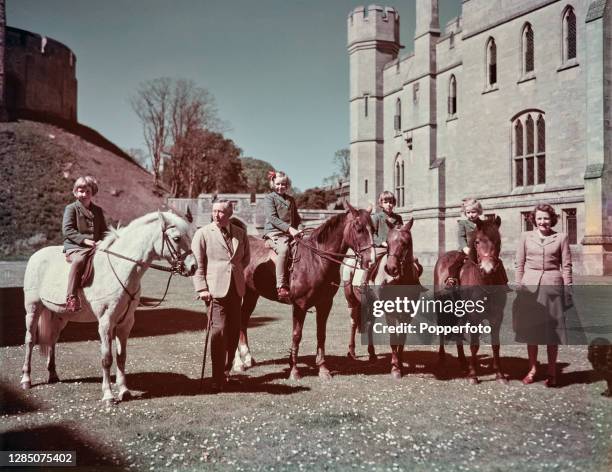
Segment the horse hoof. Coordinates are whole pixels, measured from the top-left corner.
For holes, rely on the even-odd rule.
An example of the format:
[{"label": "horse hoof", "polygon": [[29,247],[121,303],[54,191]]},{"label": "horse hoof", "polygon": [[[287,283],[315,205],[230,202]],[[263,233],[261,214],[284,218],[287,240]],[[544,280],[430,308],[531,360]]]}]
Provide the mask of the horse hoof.
[{"label": "horse hoof", "polygon": [[479,384],[479,379],[476,377],[469,377],[468,381],[470,385],[475,385]]},{"label": "horse hoof", "polygon": [[301,380],[302,377],[298,370],[294,368],[295,369],[292,369],[289,376],[289,380],[293,381],[297,381]]},{"label": "horse hoof", "polygon": [[370,354],[368,358],[368,361],[372,363],[377,362],[378,359],[376,354]]},{"label": "horse hoof", "polygon": [[401,380],[402,376],[402,374],[401,369],[394,367],[391,371],[391,375],[392,379],[397,380]]},{"label": "horse hoof", "polygon": [[328,369],[320,369],[319,372],[319,378],[324,381],[328,381],[332,380],[332,376]]},{"label": "horse hoof", "polygon": [[21,387],[23,390],[27,390],[31,389],[31,382],[29,381],[25,381],[20,383]]},{"label": "horse hoof", "polygon": [[356,354],[354,350],[349,350],[347,353],[347,357],[352,360],[357,360],[357,358]]},{"label": "horse hoof", "polygon": [[48,384],[52,384],[57,383],[60,381],[58,376],[56,375],[54,376],[49,376],[48,380]]},{"label": "horse hoof", "polygon": [[125,390],[121,392],[120,392],[118,396],[118,400],[121,402],[127,401],[133,398],[131,393],[129,390]]},{"label": "horse hoof", "polygon": [[244,366],[248,369],[256,365],[256,361],[255,360],[252,356],[248,355],[246,355],[244,361]]},{"label": "horse hoof", "polygon": [[233,364],[232,369],[235,372],[243,372],[247,370],[247,368],[244,363],[241,362],[236,360]]}]

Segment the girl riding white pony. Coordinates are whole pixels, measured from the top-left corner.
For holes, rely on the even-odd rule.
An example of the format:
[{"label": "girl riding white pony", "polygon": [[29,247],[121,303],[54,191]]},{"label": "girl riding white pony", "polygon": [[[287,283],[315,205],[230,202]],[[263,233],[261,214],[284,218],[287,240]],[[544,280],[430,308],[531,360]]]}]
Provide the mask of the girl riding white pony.
[{"label": "girl riding white pony", "polygon": [[185,276],[194,275],[197,264],[190,250],[191,239],[194,228],[181,217],[169,212],[154,212],[134,220],[127,227],[113,231],[98,244],[93,259],[94,276],[91,285],[80,289],[81,306],[79,311],[73,313],[68,311],[65,302],[69,268],[63,256],[61,246],[46,247],[36,252],[28,261],[24,281],[24,300],[26,315],[25,359],[21,384],[25,390],[31,387],[31,358],[33,345],[39,343],[42,353],[48,353],[47,366],[49,373],[48,383],[58,382],[55,364],[55,346],[61,331],[69,321],[84,322],[97,322],[101,343],[103,400],[110,402],[115,401],[110,386],[110,370],[112,363],[112,342],[114,337],[117,344],[117,372],[118,400],[127,400],[130,396],[125,377],[125,370],[127,339],[134,323],[134,312],[139,303],[141,278],[155,260],[166,259],[172,266],[173,271]]}]

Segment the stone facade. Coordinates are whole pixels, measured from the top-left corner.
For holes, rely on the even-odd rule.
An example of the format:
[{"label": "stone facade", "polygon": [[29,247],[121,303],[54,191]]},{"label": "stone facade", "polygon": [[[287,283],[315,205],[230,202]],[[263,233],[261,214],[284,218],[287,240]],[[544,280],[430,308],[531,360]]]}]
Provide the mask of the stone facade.
[{"label": "stone facade", "polygon": [[24,30],[8,27],[3,24],[0,33],[2,37],[0,41],[2,64],[0,86],[0,95],[4,97],[2,109],[11,117],[56,118],[77,122],[77,96],[76,57],[70,49],[58,41]]},{"label": "stone facade", "polygon": [[402,216],[415,218],[414,232],[415,250],[425,263],[433,264],[439,253],[457,248],[456,229],[463,197],[476,197],[482,202],[486,215],[499,215],[502,219],[504,260],[510,267],[518,234],[529,227],[523,216],[539,202],[550,202],[562,218],[555,229],[571,233],[576,241],[572,248],[577,273],[598,275],[612,272],[612,118],[612,2],[600,0],[463,0],[461,16],[449,22],[443,32],[439,28],[437,0],[417,0],[414,53],[400,58],[399,15],[395,9],[375,6],[357,8],[348,17],[348,49],[350,61],[351,203],[363,207],[374,201],[383,189],[394,191],[399,199],[398,211]]},{"label": "stone facade", "polygon": [[[265,217],[263,207],[263,200],[266,194],[201,194],[197,199],[181,198],[168,198],[168,205],[184,213],[189,208],[194,218],[195,223],[199,228],[211,222],[212,207],[214,202],[218,200],[229,200],[233,205],[234,210],[233,217],[237,218],[246,225],[248,234],[256,236],[262,235],[265,222]],[[305,227],[316,227],[331,216],[343,212],[343,210],[298,210]]]}]

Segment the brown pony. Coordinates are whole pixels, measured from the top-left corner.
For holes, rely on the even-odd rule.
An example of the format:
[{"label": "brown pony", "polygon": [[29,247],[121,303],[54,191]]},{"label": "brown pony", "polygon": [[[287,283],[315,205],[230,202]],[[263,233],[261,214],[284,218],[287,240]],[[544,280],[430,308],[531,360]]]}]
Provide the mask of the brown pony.
[{"label": "brown pony", "polygon": [[[410,219],[399,229],[390,229],[387,238],[387,252],[380,255],[370,272],[369,282],[374,286],[395,285],[410,285],[419,287],[418,292],[424,291],[420,283],[419,278],[423,271],[422,267],[413,256],[413,245],[411,231],[414,219]],[[355,338],[357,330],[362,327],[361,303],[364,287],[345,282],[344,287],[344,293],[349,309],[351,320],[351,328],[348,354],[349,358],[356,359],[355,346]],[[399,379],[402,375],[402,359],[405,336],[391,336],[391,374],[393,378]],[[369,361],[374,362],[377,358],[372,339],[372,323],[369,319],[362,328],[368,332],[368,345]]]},{"label": "brown pony", "polygon": [[[332,217],[308,235],[298,239],[291,274],[290,294],[293,310],[293,323],[292,342],[289,361],[290,367],[290,379],[299,380],[301,376],[297,367],[298,353],[306,312],[311,307],[316,307],[317,334],[317,345],[316,364],[319,368],[319,377],[330,380],[331,376],[325,362],[325,344],[327,319],[340,281],[339,264],[349,247],[356,253],[361,266],[367,268],[374,259],[373,234],[373,226],[369,210],[358,210],[347,204],[348,211]],[[240,339],[234,362],[234,370],[241,370],[254,364],[249,350],[247,332],[248,322],[260,295],[272,301],[278,301],[276,288],[274,264],[270,255],[270,250],[260,238],[250,237],[251,261],[245,270],[246,290],[242,303]]]},{"label": "brown pony", "polygon": [[[499,333],[503,317],[503,310],[506,302],[505,271],[500,257],[501,241],[499,230],[501,219],[498,215],[494,220],[477,220],[477,227],[469,239],[470,255],[464,262],[465,256],[462,251],[449,251],[439,258],[434,268],[434,288],[437,298],[458,297],[457,291],[447,283],[451,270],[460,268],[459,279],[460,290],[463,298],[486,298],[486,309],[483,315],[467,315],[460,319],[475,325],[487,319],[491,328],[491,335],[493,358],[493,369],[499,382],[507,383],[506,376],[502,373],[499,353],[500,349]],[[463,369],[468,371],[468,377],[471,384],[479,383],[476,370],[476,363],[479,346],[479,334],[471,334],[470,344],[471,356],[468,367],[461,339],[457,340],[458,359]],[[440,335],[439,367],[443,369],[445,362],[444,335]],[[459,319],[452,313],[449,320],[443,321],[439,316],[439,323],[457,323]]]}]

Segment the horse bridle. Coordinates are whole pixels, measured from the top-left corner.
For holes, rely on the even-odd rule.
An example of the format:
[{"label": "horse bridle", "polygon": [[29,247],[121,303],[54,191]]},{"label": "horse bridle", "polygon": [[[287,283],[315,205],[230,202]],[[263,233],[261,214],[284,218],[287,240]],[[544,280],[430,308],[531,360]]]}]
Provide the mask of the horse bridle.
[{"label": "horse bridle", "polygon": [[166,247],[171,257],[170,267],[154,263],[147,264],[145,261],[131,258],[107,249],[96,249],[109,255],[129,261],[141,267],[149,267],[153,269],[172,273],[173,274],[183,275],[185,268],[184,262],[187,257],[192,254],[192,250],[190,249],[182,253],[176,250],[173,246],[168,235],[167,235],[166,230],[172,228],[173,226],[162,227],[162,245],[161,256],[162,258]]},{"label": "horse bridle", "polygon": [[[387,257],[388,259],[392,257],[396,258],[400,269],[398,277],[404,276],[404,268],[407,258],[409,246],[407,245],[403,251],[397,251],[394,253],[387,252]],[[414,265],[414,257],[411,257],[411,260],[409,261],[410,265]],[[389,275],[386,269],[386,264],[384,270]]]},{"label": "horse bridle", "polygon": [[162,244],[161,257],[163,258],[165,248],[167,248],[172,260],[170,261],[171,267],[169,268],[155,264],[150,264],[150,267],[159,270],[169,271],[175,274],[183,275],[185,267],[184,260],[194,252],[190,249],[181,253],[174,247],[170,241],[170,239],[166,232],[166,231],[174,226],[169,226],[166,228],[162,228]]}]

